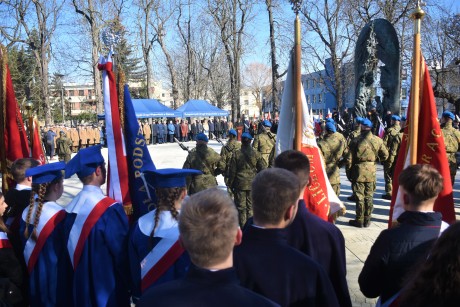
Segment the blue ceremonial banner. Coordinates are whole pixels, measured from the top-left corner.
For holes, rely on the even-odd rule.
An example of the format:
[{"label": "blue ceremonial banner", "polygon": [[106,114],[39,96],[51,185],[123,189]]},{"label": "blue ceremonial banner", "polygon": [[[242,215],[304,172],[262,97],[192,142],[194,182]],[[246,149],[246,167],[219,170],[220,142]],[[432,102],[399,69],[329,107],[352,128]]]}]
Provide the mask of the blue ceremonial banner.
[{"label": "blue ceremonial banner", "polygon": [[153,187],[148,186],[149,191],[147,191],[141,173],[147,170],[155,170],[156,168],[150,156],[144,136],[137,120],[130,94],[128,85],[124,85],[125,135],[125,143],[128,166],[129,182],[129,189],[133,207],[133,220],[137,220],[141,216],[154,209],[154,205],[156,202],[156,196]]}]

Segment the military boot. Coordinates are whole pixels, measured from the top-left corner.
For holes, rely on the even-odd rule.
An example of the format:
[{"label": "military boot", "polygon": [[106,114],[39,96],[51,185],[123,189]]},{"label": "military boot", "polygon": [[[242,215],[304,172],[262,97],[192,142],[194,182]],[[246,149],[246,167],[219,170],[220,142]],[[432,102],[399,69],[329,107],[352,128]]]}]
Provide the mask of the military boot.
[{"label": "military boot", "polygon": [[381,197],[382,199],[391,200],[392,199],[392,195],[388,193],[384,194],[383,193]]},{"label": "military boot", "polygon": [[364,218],[363,227],[364,227],[366,228],[370,226],[371,222],[371,218],[370,217],[366,217]]},{"label": "military boot", "polygon": [[347,200],[352,201],[356,201],[356,196],[353,194],[347,198]]},{"label": "military boot", "polygon": [[349,225],[352,226],[359,228],[363,228],[363,223],[362,221],[354,220],[349,220]]}]

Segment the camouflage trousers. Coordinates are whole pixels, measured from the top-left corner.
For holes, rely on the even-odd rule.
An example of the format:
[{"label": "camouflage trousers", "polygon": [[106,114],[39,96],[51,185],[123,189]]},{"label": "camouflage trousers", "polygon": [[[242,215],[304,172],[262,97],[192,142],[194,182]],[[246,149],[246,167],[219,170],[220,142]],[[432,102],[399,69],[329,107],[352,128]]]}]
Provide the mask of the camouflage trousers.
[{"label": "camouflage trousers", "polygon": [[449,161],[450,176],[451,178],[452,187],[454,186],[455,178],[457,171],[457,163],[455,162]]},{"label": "camouflage trousers", "polygon": [[340,183],[338,184],[331,184],[332,188],[338,197],[339,197],[340,193]]},{"label": "camouflage trousers", "polygon": [[366,220],[370,220],[373,209],[373,195],[375,191],[376,187],[376,182],[352,182],[352,188],[355,193],[356,197],[356,219],[358,222],[362,222]]},{"label": "camouflage trousers", "polygon": [[68,162],[71,160],[71,154],[65,154],[63,155],[59,154],[58,156],[58,160],[61,161],[63,161],[67,163]]},{"label": "camouflage trousers", "polygon": [[396,161],[392,162],[394,163],[385,163],[383,164],[384,168],[385,189],[385,192],[390,195],[392,194],[392,180],[394,172]]},{"label": "camouflage trousers", "polygon": [[236,205],[238,212],[239,223],[241,228],[243,228],[249,218],[253,216],[252,202],[251,195],[251,191],[249,190],[234,190],[235,205]]}]

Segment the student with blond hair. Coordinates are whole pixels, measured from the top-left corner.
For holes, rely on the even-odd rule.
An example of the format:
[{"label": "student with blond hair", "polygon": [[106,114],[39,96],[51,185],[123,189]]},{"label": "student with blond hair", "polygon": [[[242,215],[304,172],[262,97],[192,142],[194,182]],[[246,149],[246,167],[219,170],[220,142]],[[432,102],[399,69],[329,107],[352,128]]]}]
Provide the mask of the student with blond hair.
[{"label": "student with blond hair", "polygon": [[241,242],[242,235],[238,225],[238,215],[234,204],[226,192],[218,189],[214,188],[195,193],[183,203],[179,217],[179,224],[180,240],[184,248],[189,254],[192,264],[189,271],[184,279],[170,282],[152,288],[144,294],[137,306],[224,306],[278,306],[265,298],[240,286],[233,268],[233,247]]}]

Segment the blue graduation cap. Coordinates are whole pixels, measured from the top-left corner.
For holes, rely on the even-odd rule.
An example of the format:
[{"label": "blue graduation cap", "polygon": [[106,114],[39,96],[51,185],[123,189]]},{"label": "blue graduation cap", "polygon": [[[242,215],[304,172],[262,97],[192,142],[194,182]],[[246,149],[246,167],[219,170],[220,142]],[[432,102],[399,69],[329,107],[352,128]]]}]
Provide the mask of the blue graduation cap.
[{"label": "blue graduation cap", "polygon": [[62,171],[64,170],[66,166],[65,162],[58,162],[54,163],[51,163],[38,166],[27,169],[25,173],[26,177],[32,176],[32,184],[40,184],[53,182],[54,180],[59,179],[63,177]]},{"label": "blue graduation cap", "polygon": [[67,163],[65,170],[65,178],[70,178],[73,174],[77,174],[79,178],[83,178],[95,172],[96,168],[101,165],[105,162],[103,157],[101,153],[101,146],[97,145],[82,149]]},{"label": "blue graduation cap", "polygon": [[145,171],[146,174],[148,174],[148,181],[156,188],[163,188],[186,187],[186,176],[199,175],[203,173],[199,170],[191,169],[185,169],[167,168],[165,169],[160,169]]}]

